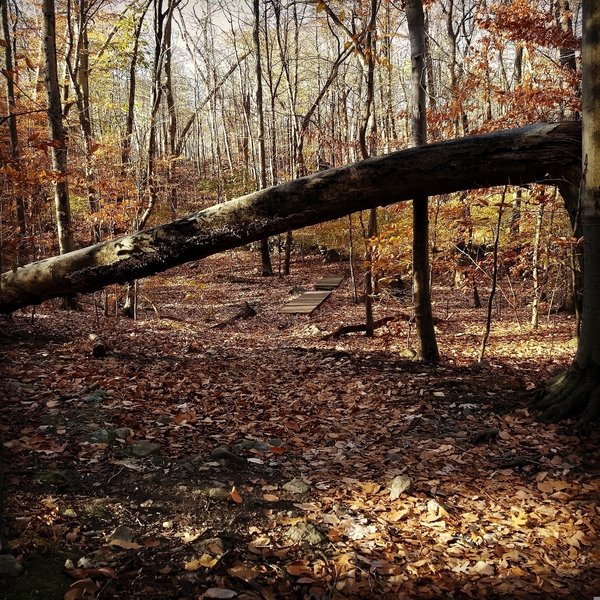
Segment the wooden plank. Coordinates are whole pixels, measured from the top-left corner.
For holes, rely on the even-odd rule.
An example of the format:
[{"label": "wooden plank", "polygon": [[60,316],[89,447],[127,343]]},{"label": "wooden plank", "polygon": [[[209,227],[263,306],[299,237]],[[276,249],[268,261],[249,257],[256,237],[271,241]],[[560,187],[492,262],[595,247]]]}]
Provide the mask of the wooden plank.
[{"label": "wooden plank", "polygon": [[336,275],[332,276],[327,276],[322,278],[316,282],[315,286],[315,290],[333,290],[337,288],[344,278],[344,275]]},{"label": "wooden plank", "polygon": [[287,302],[280,310],[281,313],[286,313],[309,314],[326,299],[331,295],[331,291],[318,290],[320,291],[311,291],[305,292],[300,296]]}]

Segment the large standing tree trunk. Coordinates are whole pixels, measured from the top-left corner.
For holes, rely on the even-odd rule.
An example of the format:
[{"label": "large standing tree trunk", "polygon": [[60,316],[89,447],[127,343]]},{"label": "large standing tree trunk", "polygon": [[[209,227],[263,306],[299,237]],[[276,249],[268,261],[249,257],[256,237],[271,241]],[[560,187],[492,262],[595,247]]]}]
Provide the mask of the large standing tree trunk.
[{"label": "large standing tree trunk", "polygon": [[600,108],[598,101],[600,86],[600,10],[597,1],[583,0],[582,92],[583,142],[582,155],[583,168],[581,190],[582,225],[584,237],[584,282],[583,311],[580,336],[575,360],[569,370],[550,386],[548,393],[537,406],[544,410],[542,418],[549,421],[556,421],[581,413],[579,428],[587,429],[590,423],[600,417],[600,204],[598,200],[600,185]]},{"label": "large standing tree trunk", "polygon": [[198,259],[286,231],[334,219],[356,212],[424,195],[434,195],[496,185],[541,182],[551,185],[568,176],[578,178],[577,168],[581,160],[581,129],[579,123],[542,124],[423,146],[369,159],[344,167],[321,172],[267,189],[209,208],[173,222],[57,257],[42,260],[3,274],[0,279],[0,314],[55,297],[76,292],[91,292],[113,283],[121,283],[140,277],[148,276],[185,262]]},{"label": "large standing tree trunk", "polygon": [[[416,325],[420,343],[417,353],[417,359],[433,363],[440,361],[434,327],[431,302],[430,277],[428,197],[422,194],[414,197],[413,202],[413,300]],[[426,143],[427,130],[426,111],[426,64],[425,57],[426,49],[423,5],[422,0],[406,0],[406,11],[411,50],[412,80],[411,88],[412,102],[412,133],[414,146],[420,146]]]},{"label": "large standing tree trunk", "polygon": [[54,0],[43,0],[44,26],[44,41],[46,61],[46,82],[48,102],[48,114],[50,134],[53,142],[51,149],[53,171],[57,173],[54,185],[54,200],[60,253],[64,254],[72,251],[74,247],[69,196],[67,164],[67,151],[57,67],[55,21],[55,9]]}]

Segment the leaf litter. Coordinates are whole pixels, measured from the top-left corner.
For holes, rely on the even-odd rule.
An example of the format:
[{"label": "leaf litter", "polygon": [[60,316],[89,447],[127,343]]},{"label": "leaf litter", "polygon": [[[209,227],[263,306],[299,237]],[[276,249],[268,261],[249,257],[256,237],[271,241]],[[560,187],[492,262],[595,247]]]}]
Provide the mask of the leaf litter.
[{"label": "leaf litter", "polygon": [[[560,315],[534,333],[515,326],[508,316],[498,318],[485,365],[474,364],[484,313],[467,307],[460,291],[434,289],[434,310],[454,315],[437,323],[443,364],[432,368],[405,359],[411,324],[399,315],[369,339],[357,334],[331,339],[327,334],[363,318],[345,283],[310,317],[279,314],[292,286],[307,287],[334,268],[312,260],[296,263],[291,277],[266,279],[255,274],[254,255],[237,251],[143,281],[138,321],[99,317],[88,296],[83,314],[62,312],[53,302],[37,308],[35,319],[21,311],[3,325],[2,436],[6,460],[5,518],[11,550],[25,566],[33,553],[57,553],[64,557],[73,586],[62,591],[64,598],[348,598],[589,598],[600,591],[598,439],[574,437],[571,423],[541,426],[527,406],[531,391],[570,362],[572,320]],[[409,307],[388,298],[375,306],[378,316],[405,314]],[[93,357],[89,334],[101,337],[109,351],[101,358]],[[246,302],[257,314],[249,319],[231,319]],[[0,593],[10,594],[11,580],[1,580]]]}]

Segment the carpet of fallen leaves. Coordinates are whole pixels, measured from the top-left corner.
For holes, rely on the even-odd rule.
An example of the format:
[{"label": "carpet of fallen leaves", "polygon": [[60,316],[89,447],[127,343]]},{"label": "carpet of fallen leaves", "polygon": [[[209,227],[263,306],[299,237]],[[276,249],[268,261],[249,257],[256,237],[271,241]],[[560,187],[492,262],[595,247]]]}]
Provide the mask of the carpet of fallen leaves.
[{"label": "carpet of fallen leaves", "polygon": [[[346,265],[324,265],[315,258],[296,260],[291,277],[262,278],[257,274],[255,254],[238,251],[189,265],[141,282],[138,320],[103,316],[91,295],[82,299],[82,312],[65,312],[56,301],[15,315],[0,324],[2,419],[5,477],[5,526],[11,550],[24,569],[20,576],[0,580],[0,597],[11,599],[157,598],[588,598],[600,594],[599,437],[575,437],[572,423],[541,425],[528,407],[534,389],[571,361],[573,321],[563,315],[545,315],[538,331],[529,329],[525,298],[517,309],[509,304],[514,290],[499,294],[485,363],[476,363],[486,310],[471,308],[468,293],[436,286],[433,297],[442,362],[437,368],[410,361],[410,298],[383,297],[376,307],[376,318],[397,315],[370,339],[359,333],[327,339],[339,326],[361,323],[363,307],[353,304],[348,278],[312,315],[289,315],[278,312],[295,285],[310,289],[320,276],[343,272]],[[45,591],[34,575],[44,567],[43,581],[55,578],[58,586]],[[248,302],[256,312],[254,317],[233,319]]]}]

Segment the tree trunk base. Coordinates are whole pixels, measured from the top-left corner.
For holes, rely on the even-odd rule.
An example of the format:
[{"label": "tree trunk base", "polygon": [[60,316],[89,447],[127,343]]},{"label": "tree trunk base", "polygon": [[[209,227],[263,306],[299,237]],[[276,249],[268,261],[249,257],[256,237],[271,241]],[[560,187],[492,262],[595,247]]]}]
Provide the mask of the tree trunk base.
[{"label": "tree trunk base", "polygon": [[541,410],[540,420],[553,423],[568,418],[578,416],[577,430],[583,432],[589,432],[593,422],[600,418],[600,366],[591,363],[585,369],[574,363],[570,368],[559,376],[550,381],[541,400],[535,404],[534,408]]}]

